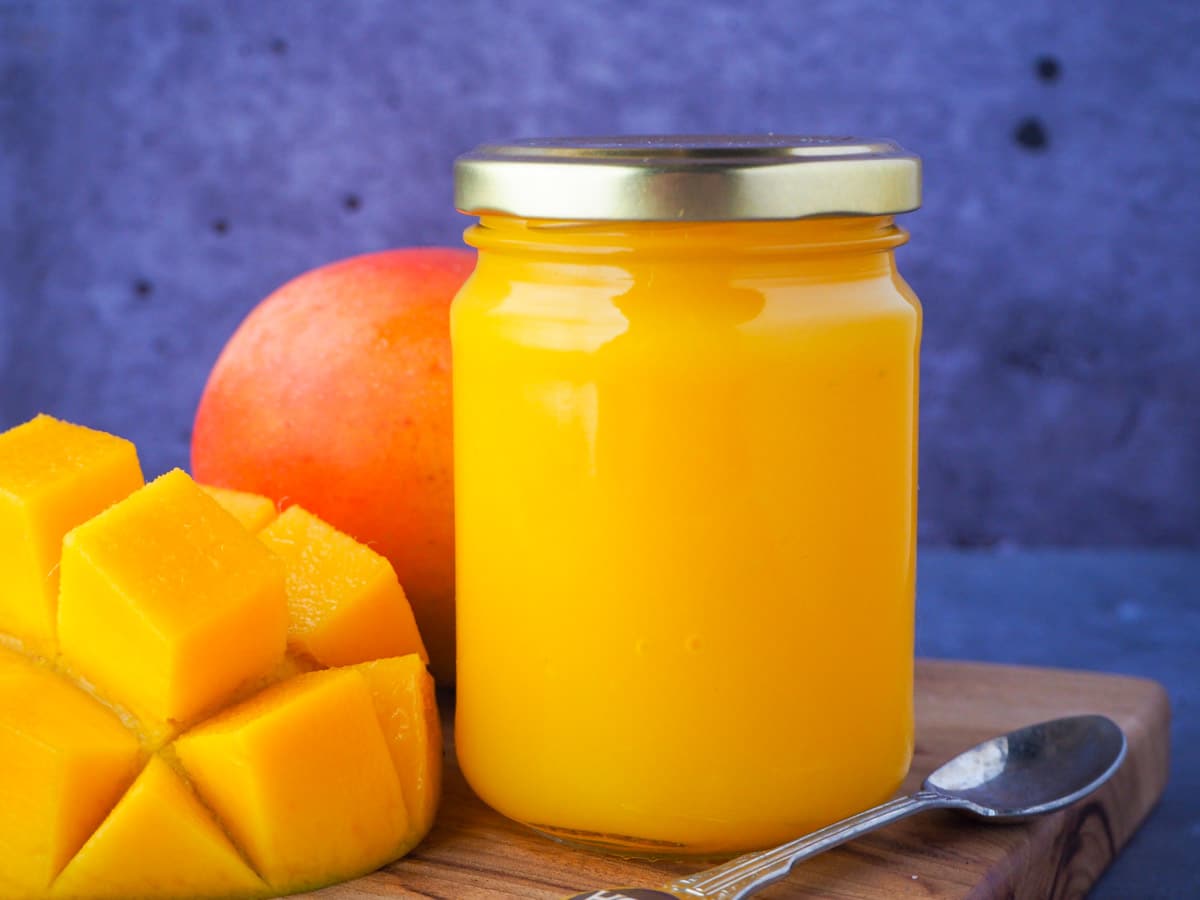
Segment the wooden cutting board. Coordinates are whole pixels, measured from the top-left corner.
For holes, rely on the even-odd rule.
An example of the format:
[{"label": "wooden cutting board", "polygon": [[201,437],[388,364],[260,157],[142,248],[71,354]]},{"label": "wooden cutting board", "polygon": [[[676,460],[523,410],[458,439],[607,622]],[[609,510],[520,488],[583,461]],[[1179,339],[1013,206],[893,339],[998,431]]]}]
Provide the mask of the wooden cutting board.
[{"label": "wooden cutting board", "polygon": [[[1093,796],[1065,810],[1018,825],[989,826],[952,812],[938,811],[911,818],[799,865],[788,879],[757,894],[763,898],[966,898],[1024,898],[1044,900],[1082,896],[1116,855],[1161,795],[1168,773],[1169,707],[1165,691],[1155,682],[1121,676],[1061,670],[922,660],[916,668],[917,737],[914,763],[903,790],[915,790],[925,775],[946,759],[980,741],[1019,726],[1063,715],[1094,712],[1108,715],[1124,727],[1130,752],[1118,773]],[[364,878],[308,895],[323,900],[405,897],[463,900],[511,898],[555,900],[575,891],[606,887],[654,887],[703,865],[630,861],[563,847],[497,815],[475,798],[455,765],[452,746],[447,748],[446,790],[437,826],[410,856]],[[450,718],[450,703],[443,700],[444,713]]]}]

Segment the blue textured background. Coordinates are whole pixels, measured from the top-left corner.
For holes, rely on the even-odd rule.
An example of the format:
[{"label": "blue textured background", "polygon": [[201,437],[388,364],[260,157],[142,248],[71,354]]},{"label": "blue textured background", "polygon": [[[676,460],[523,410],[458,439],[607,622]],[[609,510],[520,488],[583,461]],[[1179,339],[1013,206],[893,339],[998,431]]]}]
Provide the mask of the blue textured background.
[{"label": "blue textured background", "polygon": [[810,132],[894,137],[926,159],[926,208],[904,220],[914,235],[899,264],[927,306],[922,389],[921,530],[924,546],[992,547],[991,552],[924,552],[920,566],[919,653],[1124,671],[1165,681],[1174,702],[1176,762],[1165,802],[1096,892],[1114,900],[1194,896],[1200,874],[1200,746],[1196,661],[1200,654],[1200,553],[1012,551],[1011,545],[1200,545],[1200,2],[1106,0],[709,2],[455,2],[139,2],[0,0],[0,429],[42,410],[133,437],[149,475],[186,462],[191,418],[208,370],[227,337],[256,302],[296,273],[337,258],[403,244],[457,244],[466,221],[451,210],[450,162],[456,154],[497,136],[624,132]]},{"label": "blue textured background", "polygon": [[[890,135],[926,158],[926,208],[905,219],[914,236],[900,263],[928,310],[923,377],[921,526],[927,544],[1200,544],[1200,89],[1200,3],[1144,2],[709,2],[134,2],[0,0],[0,369],[4,376],[0,426],[46,410],[135,438],[149,473],[186,462],[190,422],[205,376],[223,343],[253,304],[295,273],[346,255],[404,244],[456,244],[466,221],[451,209],[452,156],[496,136],[609,132],[777,131]],[[1057,78],[1038,74],[1043,56],[1058,61]]]}]

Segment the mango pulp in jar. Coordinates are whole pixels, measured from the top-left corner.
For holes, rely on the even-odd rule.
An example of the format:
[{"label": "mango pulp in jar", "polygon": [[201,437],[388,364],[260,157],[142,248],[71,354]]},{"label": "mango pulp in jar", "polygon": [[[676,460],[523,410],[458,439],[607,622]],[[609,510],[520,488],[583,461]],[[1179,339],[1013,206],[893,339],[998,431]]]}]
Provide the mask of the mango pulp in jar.
[{"label": "mango pulp in jar", "polygon": [[497,811],[555,837],[622,853],[659,856],[718,855],[781,842],[887,798],[900,785],[911,759],[917,380],[921,312],[917,299],[896,272],[892,251],[906,237],[889,216],[835,216],[773,221],[570,221],[485,213],[468,235],[480,262],[453,307],[458,623],[457,749],[463,771],[475,791]]}]

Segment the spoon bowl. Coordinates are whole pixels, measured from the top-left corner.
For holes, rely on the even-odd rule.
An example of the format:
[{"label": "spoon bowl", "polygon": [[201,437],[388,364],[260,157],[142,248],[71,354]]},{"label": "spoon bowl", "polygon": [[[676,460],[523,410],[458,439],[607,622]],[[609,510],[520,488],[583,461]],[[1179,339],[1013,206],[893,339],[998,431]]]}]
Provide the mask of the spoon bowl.
[{"label": "spoon bowl", "polygon": [[1121,729],[1108,718],[1096,714],[1057,719],[1029,726],[984,742],[948,761],[924,779],[923,789],[941,796],[951,805],[992,821],[1017,821],[1066,807],[1094,790],[1114,773],[1126,755],[1126,739]]}]

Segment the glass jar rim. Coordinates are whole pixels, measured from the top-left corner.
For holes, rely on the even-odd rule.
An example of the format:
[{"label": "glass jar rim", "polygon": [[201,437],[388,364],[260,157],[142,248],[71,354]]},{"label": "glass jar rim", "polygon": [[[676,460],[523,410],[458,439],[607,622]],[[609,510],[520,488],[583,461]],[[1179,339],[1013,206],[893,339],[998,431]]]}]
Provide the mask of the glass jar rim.
[{"label": "glass jar rim", "polygon": [[483,144],[455,161],[455,205],[462,212],[474,215],[496,213],[531,218],[586,220],[667,221],[723,221],[802,218],[837,215],[888,215],[912,211],[921,205],[921,159],[891,140],[769,134],[765,135],[685,135],[542,138]]}]

